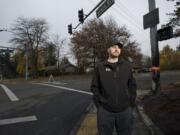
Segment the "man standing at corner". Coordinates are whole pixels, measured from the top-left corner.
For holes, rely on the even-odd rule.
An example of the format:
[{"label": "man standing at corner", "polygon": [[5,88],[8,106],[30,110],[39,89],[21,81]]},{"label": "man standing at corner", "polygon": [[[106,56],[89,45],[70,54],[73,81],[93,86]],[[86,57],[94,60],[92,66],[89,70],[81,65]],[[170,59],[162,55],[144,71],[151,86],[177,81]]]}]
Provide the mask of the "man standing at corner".
[{"label": "man standing at corner", "polygon": [[133,107],[135,106],[136,92],[136,82],[133,76],[132,71],[132,67],[130,63],[122,58],[120,54],[121,54],[123,46],[121,43],[114,43],[107,48],[108,55],[109,55],[107,60],[105,62],[101,62],[97,64],[94,70],[94,74],[92,80],[91,86],[91,90],[93,93],[93,99],[95,104],[97,108],[97,123],[99,135],[112,135],[114,126],[118,135],[131,135],[133,127]]}]

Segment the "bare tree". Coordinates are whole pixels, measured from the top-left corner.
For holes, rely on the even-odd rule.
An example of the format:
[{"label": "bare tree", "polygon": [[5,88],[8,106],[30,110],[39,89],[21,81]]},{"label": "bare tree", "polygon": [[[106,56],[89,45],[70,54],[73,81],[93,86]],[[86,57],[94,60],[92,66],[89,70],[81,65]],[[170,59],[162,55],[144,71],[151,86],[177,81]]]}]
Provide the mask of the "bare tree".
[{"label": "bare tree", "polygon": [[57,56],[57,65],[59,70],[60,66],[60,59],[62,59],[63,55],[62,56],[63,52],[63,48],[64,50],[63,45],[65,44],[66,40],[65,38],[60,39],[60,36],[57,34],[55,34],[52,42],[54,42],[52,43],[56,46]]},{"label": "bare tree", "polygon": [[55,66],[57,62],[56,49],[56,45],[55,44],[51,42],[47,42],[45,46],[45,48],[43,48],[43,50],[41,54],[42,57],[43,55],[44,63],[42,63],[46,66],[44,67],[51,66]]},{"label": "bare tree", "polygon": [[48,25],[46,21],[47,20],[36,18],[30,18],[30,19],[22,17],[18,17],[16,21],[11,30],[14,33],[12,39],[9,41],[15,43],[18,47],[24,50],[26,49],[25,46],[25,44],[28,50],[29,63],[29,67],[34,78],[35,77],[37,76],[38,66],[39,48],[39,47],[43,45],[44,42],[46,42],[47,38]]}]

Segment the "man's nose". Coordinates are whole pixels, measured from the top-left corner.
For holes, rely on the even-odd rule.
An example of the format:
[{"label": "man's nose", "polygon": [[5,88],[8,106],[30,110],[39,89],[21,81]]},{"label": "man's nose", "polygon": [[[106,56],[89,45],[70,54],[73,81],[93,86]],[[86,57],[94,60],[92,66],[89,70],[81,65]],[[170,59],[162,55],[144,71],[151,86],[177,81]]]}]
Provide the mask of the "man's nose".
[{"label": "man's nose", "polygon": [[115,48],[115,51],[118,51],[118,48]]}]

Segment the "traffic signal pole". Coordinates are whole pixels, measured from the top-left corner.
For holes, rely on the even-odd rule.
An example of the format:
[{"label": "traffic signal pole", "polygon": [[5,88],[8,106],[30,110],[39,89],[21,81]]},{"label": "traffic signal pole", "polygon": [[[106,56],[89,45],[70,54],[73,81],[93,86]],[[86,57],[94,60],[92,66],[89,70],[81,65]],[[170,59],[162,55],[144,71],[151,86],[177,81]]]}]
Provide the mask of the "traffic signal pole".
[{"label": "traffic signal pole", "polygon": [[[152,85],[151,89],[154,95],[155,94],[156,94],[160,92],[160,74],[159,59],[159,49],[158,45],[157,32],[157,25],[156,25],[150,28],[150,36],[151,48],[152,64],[152,69],[151,67],[152,73]],[[150,12],[156,8],[155,1],[156,0],[148,0],[149,6],[149,12]]]}]

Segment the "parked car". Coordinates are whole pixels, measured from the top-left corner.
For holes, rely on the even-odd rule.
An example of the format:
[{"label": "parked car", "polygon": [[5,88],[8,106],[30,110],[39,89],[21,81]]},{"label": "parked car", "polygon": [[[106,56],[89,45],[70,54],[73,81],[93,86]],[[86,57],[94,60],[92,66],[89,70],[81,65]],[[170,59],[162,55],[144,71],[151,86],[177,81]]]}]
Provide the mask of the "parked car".
[{"label": "parked car", "polygon": [[143,73],[152,71],[150,69],[150,68],[142,68],[138,70],[138,73]]}]

